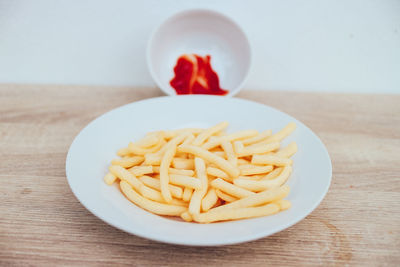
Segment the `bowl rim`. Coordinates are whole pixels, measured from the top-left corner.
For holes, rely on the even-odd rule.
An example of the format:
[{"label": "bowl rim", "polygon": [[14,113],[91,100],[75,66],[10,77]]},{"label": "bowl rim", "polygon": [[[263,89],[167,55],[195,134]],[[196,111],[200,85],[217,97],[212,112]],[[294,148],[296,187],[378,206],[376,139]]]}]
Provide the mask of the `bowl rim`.
[{"label": "bowl rim", "polygon": [[192,8],[190,9],[186,9],[173,14],[165,19],[160,23],[153,29],[147,42],[146,49],[146,60],[148,69],[153,80],[161,91],[162,91],[167,95],[173,96],[177,96],[174,90],[167,90],[158,78],[154,69],[152,62],[151,47],[153,43],[155,37],[163,25],[177,18],[186,16],[195,13],[203,13],[219,17],[227,21],[235,27],[242,35],[247,46],[248,58],[248,66],[245,71],[244,76],[242,80],[236,87],[231,90],[229,90],[228,94],[224,95],[226,97],[232,97],[241,91],[244,85],[248,78],[252,64],[252,52],[250,42],[246,34],[246,33],[240,25],[230,17],[220,12],[211,9],[203,8]]}]

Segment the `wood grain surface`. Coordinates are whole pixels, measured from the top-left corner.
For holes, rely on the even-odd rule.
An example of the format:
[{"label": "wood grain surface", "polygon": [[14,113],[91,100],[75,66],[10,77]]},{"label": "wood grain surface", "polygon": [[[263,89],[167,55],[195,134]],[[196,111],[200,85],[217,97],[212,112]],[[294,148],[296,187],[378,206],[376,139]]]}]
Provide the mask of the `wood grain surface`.
[{"label": "wood grain surface", "polygon": [[146,265],[197,266],[264,266],[268,265],[289,266],[309,265],[314,266],[400,266],[400,95],[363,95],[341,94],[243,91],[238,97],[257,101],[277,108],[301,120],[320,136],[330,152],[333,166],[333,178],[331,188],[320,206],[304,220],[286,230],[269,237],[243,244],[217,247],[188,247],[158,243],[127,234],[108,225],[88,212],[78,201],[69,189],[65,175],[65,162],[67,151],[74,137],[90,121],[110,109],[138,100],[162,95],[159,90],[152,88],[124,88],[108,87],[2,85],[0,91],[0,266],[41,266],[72,265],[87,266],[120,265],[142,266]]}]

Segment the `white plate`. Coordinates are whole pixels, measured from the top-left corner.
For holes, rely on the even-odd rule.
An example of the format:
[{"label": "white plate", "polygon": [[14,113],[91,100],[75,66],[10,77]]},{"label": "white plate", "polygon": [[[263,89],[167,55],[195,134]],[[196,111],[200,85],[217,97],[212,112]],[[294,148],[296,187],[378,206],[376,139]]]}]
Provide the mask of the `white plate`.
[{"label": "white plate", "polygon": [[[82,204],[95,215],[106,222],[124,231],[146,238],[168,243],[203,246],[233,244],[253,240],[270,235],[287,228],[303,219],[317,207],[325,195],[330,185],[332,168],[330,158],[326,149],[318,137],[302,123],[290,116],[268,106],[240,99],[201,95],[190,96],[160,97],[132,103],[115,109],[94,120],[80,132],[71,145],[66,159],[66,173],[69,184],[73,192]],[[292,208],[272,216],[227,222],[204,224],[188,223],[166,218],[152,214],[134,205],[122,195],[117,185],[111,186],[107,185],[102,181],[111,160],[115,157],[115,153],[118,149],[127,145],[129,141],[142,137],[148,131],[189,127],[208,127],[222,121],[230,121],[229,131],[248,129],[269,130],[277,131],[293,120],[298,125],[297,129],[283,144],[296,140],[300,151],[293,157],[293,173],[288,183],[292,189],[288,197],[292,204]]]}]

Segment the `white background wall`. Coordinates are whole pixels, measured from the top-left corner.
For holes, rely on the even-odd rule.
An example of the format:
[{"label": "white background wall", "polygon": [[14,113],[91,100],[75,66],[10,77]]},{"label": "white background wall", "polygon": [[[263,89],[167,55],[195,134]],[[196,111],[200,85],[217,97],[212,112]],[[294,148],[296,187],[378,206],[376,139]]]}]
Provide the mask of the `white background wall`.
[{"label": "white background wall", "polygon": [[223,0],[214,1],[176,0],[132,0],[86,0],[80,1],[54,0],[24,1],[0,0],[0,83],[37,83],[154,86],[145,62],[145,47],[150,34],[154,27],[171,15],[181,10],[199,7],[214,9],[230,16],[242,26],[250,39],[254,57],[252,67],[246,88],[263,89],[354,92],[383,92],[400,93],[400,0],[312,0],[284,1],[261,0],[257,1]]}]

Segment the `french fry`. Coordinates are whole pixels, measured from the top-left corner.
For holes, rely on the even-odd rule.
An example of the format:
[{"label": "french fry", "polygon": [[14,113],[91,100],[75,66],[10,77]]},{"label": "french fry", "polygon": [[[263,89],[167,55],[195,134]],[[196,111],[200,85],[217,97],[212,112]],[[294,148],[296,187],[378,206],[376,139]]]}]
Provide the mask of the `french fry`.
[{"label": "french fry", "polygon": [[194,169],[194,160],[192,159],[174,158],[172,161],[172,166],[177,169]]},{"label": "french fry", "polygon": [[203,198],[201,206],[202,206],[202,211],[207,211],[211,208],[216,204],[218,200],[218,195],[217,197],[216,192],[214,188],[210,188],[204,198]]},{"label": "french fry", "polygon": [[234,180],[234,184],[242,188],[253,191],[261,191],[281,186],[282,185],[286,182],[292,171],[292,170],[291,166],[286,166],[276,178],[267,180],[253,181],[249,180],[239,179],[239,178]]},{"label": "french fry", "polygon": [[232,181],[232,179],[223,171],[217,168],[213,167],[207,167],[207,174],[208,174],[215,177],[224,179],[230,181]]},{"label": "french fry", "polygon": [[152,147],[146,148],[141,147],[136,144],[132,142],[130,142],[128,146],[130,153],[137,155],[144,155],[148,153],[154,153],[156,152],[166,143],[164,139],[160,139],[158,143]]},{"label": "french fry", "polygon": [[[160,180],[149,176],[142,176],[138,179],[144,184],[149,187],[150,187],[159,191],[161,191],[161,189]],[[177,198],[180,199],[181,199],[183,194],[183,190],[181,187],[169,184],[168,186],[172,196]]]},{"label": "french fry", "polygon": [[231,203],[211,209],[210,208],[209,212],[213,212],[225,209],[243,208],[248,207],[252,207],[261,205],[279,200],[285,198],[289,193],[290,190],[288,185],[283,185],[283,186],[260,192],[247,197],[243,198]]},{"label": "french fry", "polygon": [[172,198],[170,191],[168,186],[170,177],[169,176],[169,168],[176,152],[176,147],[182,142],[186,139],[189,134],[189,133],[185,131],[172,138],[165,146],[165,151],[163,156],[162,157],[160,167],[160,178],[161,192],[164,198],[167,203],[171,202]]},{"label": "french fry", "polygon": [[208,178],[206,172],[206,168],[204,160],[200,158],[196,157],[194,161],[195,161],[195,166],[196,174],[201,183],[201,187],[197,189],[195,189],[192,195],[189,206],[188,210],[190,214],[195,214],[200,213],[201,206],[201,202],[203,198],[207,192],[208,188]]},{"label": "french fry", "polygon": [[161,132],[156,132],[147,135],[143,138],[136,142],[135,145],[136,145],[143,148],[149,148],[158,144],[159,143],[162,136]]},{"label": "french fry", "polygon": [[[179,131],[178,134],[171,139],[162,147],[158,151],[153,153],[148,153],[153,155],[154,156],[149,158],[151,158],[155,161],[154,165],[159,165],[160,165],[162,156],[169,147],[173,146],[177,146],[183,142],[190,134],[189,129],[187,130]],[[145,156],[145,163],[146,161],[146,154]],[[157,160],[159,160],[159,163],[157,164]],[[155,157],[158,156],[159,156],[159,158]]]},{"label": "french fry", "polygon": [[183,206],[187,208],[188,208],[188,202],[186,201],[184,201],[180,199],[172,198],[172,200],[170,204],[173,205]]},{"label": "french fry", "polygon": [[205,130],[199,134],[196,138],[192,143],[192,145],[199,146],[201,146],[208,138],[217,133],[227,128],[228,124],[227,122],[221,122],[214,126]]},{"label": "french fry", "polygon": [[140,207],[151,212],[156,214],[163,215],[178,216],[187,210],[187,208],[183,206],[174,205],[159,203],[145,198],[135,191],[127,181],[121,180],[120,185],[121,190],[128,199],[135,204]]},{"label": "french fry", "polygon": [[188,211],[183,212],[180,216],[181,218],[187,222],[189,222],[193,221],[193,219],[191,215]]},{"label": "french fry", "polygon": [[168,131],[164,131],[164,138],[168,140],[169,140],[175,137],[184,132],[187,132],[192,134],[196,136],[197,135],[203,131],[204,131],[204,129],[198,128],[184,128],[182,129],[172,130]]},{"label": "french fry", "polygon": [[195,138],[194,134],[190,133],[187,137],[183,142],[182,144],[185,145],[189,145],[193,142]]},{"label": "french fry", "polygon": [[220,210],[216,212],[211,212],[211,211],[204,213],[199,214],[195,214],[192,216],[195,221],[201,223],[209,223],[219,221],[234,220],[248,218],[258,217],[271,215],[279,212],[280,208],[277,204],[273,203],[258,207],[254,207],[240,208],[228,210]]},{"label": "french fry", "polygon": [[192,197],[193,189],[191,188],[186,187],[183,192],[182,199],[182,200],[187,202],[190,201],[191,197]]},{"label": "french fry", "polygon": [[240,176],[236,179],[241,179],[250,180],[257,181],[261,179],[261,176],[257,175],[251,175],[249,176]]},{"label": "french fry", "polygon": [[218,197],[226,202],[233,202],[239,199],[237,198],[232,196],[221,191],[222,190],[216,189],[218,190],[215,190]]},{"label": "french fry", "polygon": [[285,166],[281,172],[276,178],[260,181],[261,182],[265,183],[265,187],[268,188],[273,188],[278,187],[284,184],[288,179],[292,172],[292,167],[290,166]]},{"label": "french fry", "polygon": [[281,130],[267,139],[267,141],[272,142],[276,142],[276,141],[280,142],[281,141],[294,131],[296,129],[296,125],[294,122],[290,122]]},{"label": "french fry", "polygon": [[258,135],[258,131],[256,130],[244,130],[242,131],[237,132],[230,134],[229,133],[226,137],[227,140],[231,142],[233,141],[245,139],[251,138]]},{"label": "french fry", "polygon": [[175,174],[189,176],[194,176],[194,171],[192,170],[182,169],[178,169],[170,168],[169,171],[170,174]]},{"label": "french fry", "polygon": [[263,177],[258,180],[270,180],[275,178],[280,174],[283,169],[283,167],[279,167],[277,168],[276,168],[272,171]]},{"label": "french fry", "polygon": [[208,141],[201,146],[203,148],[207,150],[210,150],[216,147],[220,146],[223,139],[219,137],[215,137],[214,136],[210,137]]},{"label": "french fry", "polygon": [[176,130],[170,130],[168,131],[164,131],[164,138],[167,140],[169,140],[177,136],[178,135],[178,131]]},{"label": "french fry", "polygon": [[160,170],[160,166],[152,166],[153,169],[153,173],[158,174],[159,174]]},{"label": "french fry", "polygon": [[224,131],[226,130],[222,130],[222,131],[215,133],[214,136],[219,137],[224,137],[228,134]]},{"label": "french fry", "polygon": [[151,166],[144,165],[142,166],[136,166],[132,167],[129,169],[127,170],[129,171],[136,176],[142,176],[146,174],[150,174],[153,173],[153,167]]},{"label": "french fry", "polygon": [[255,193],[237,186],[230,183],[220,178],[217,178],[211,182],[211,186],[224,192],[228,194],[238,198],[242,198],[253,195]]},{"label": "french fry", "polygon": [[268,138],[272,135],[272,131],[271,130],[267,130],[253,137],[246,139],[242,141],[243,145],[249,145],[257,143],[262,141]]},{"label": "french fry", "polygon": [[294,142],[293,142],[289,144],[289,145],[275,153],[276,156],[285,158],[289,158],[294,155],[297,151],[297,144]]},{"label": "french fry", "polygon": [[169,174],[169,181],[170,183],[175,185],[182,186],[194,189],[200,189],[202,188],[202,184],[200,180],[200,179],[193,177],[175,174],[171,174],[170,176]]},{"label": "french fry", "polygon": [[136,156],[132,157],[126,157],[119,159],[113,159],[111,162],[112,165],[117,165],[121,166],[125,168],[129,168],[140,164],[144,161],[144,157],[140,156]]},{"label": "french fry", "polygon": [[221,145],[226,154],[228,162],[232,164],[233,166],[237,166],[237,158],[232,145],[229,141],[225,139],[225,140],[222,141]]},{"label": "french fry", "polygon": [[216,165],[230,176],[233,178],[237,177],[239,175],[240,171],[234,166],[226,160],[213,154],[213,153],[206,150],[202,148],[190,145],[189,145],[184,146],[182,145],[178,147],[178,151],[193,154],[198,157],[202,158],[206,161],[210,162]]},{"label": "french fry", "polygon": [[233,184],[241,188],[251,191],[255,192],[259,192],[265,190],[266,190],[265,184],[258,180],[254,180],[239,178],[238,178],[233,181]]},{"label": "french fry", "polygon": [[208,150],[212,149],[221,145],[224,140],[231,142],[248,138],[252,137],[258,134],[258,131],[254,130],[244,130],[246,131],[242,131],[226,135],[224,138],[218,137],[210,137],[208,141],[202,145],[202,148]]},{"label": "french fry", "polygon": [[281,211],[289,209],[291,206],[291,202],[288,200],[283,199],[279,200],[275,202],[273,202],[279,206]]},{"label": "french fry", "polygon": [[254,155],[252,158],[251,163],[253,164],[257,164],[281,166],[291,165],[292,164],[292,160],[285,158],[280,157],[272,155]]},{"label": "french fry", "polygon": [[[160,192],[144,185],[140,188],[140,192],[142,196],[150,200],[152,200],[161,203],[165,203],[165,201],[163,197]],[[182,201],[178,199],[172,198],[171,205],[175,205],[179,206],[188,207],[188,206],[187,202]]]},{"label": "french fry", "polygon": [[264,144],[256,144],[249,146],[242,148],[244,149],[239,149],[239,151],[236,151],[238,157],[242,157],[249,156],[257,154],[262,154],[273,151],[279,148],[280,146],[279,142],[270,142],[272,143]]},{"label": "french fry", "polygon": [[104,182],[105,180],[106,184],[110,185],[114,183],[117,178],[117,177],[110,172],[108,172],[104,177]]},{"label": "french fry", "polygon": [[140,189],[143,185],[143,183],[138,180],[133,174],[124,168],[120,166],[116,165],[111,165],[109,168],[109,170],[113,175],[117,177],[121,180],[127,181],[130,184],[138,191],[140,191]]},{"label": "french fry", "polygon": [[160,153],[148,153],[144,155],[144,163],[147,165],[160,165],[162,157]]},{"label": "french fry", "polygon": [[240,141],[235,141],[233,144],[234,150],[236,154],[237,155],[243,151],[244,150],[244,146],[242,142]]},{"label": "french fry", "polygon": [[176,145],[172,143],[171,143],[167,150],[165,152],[162,158],[160,168],[160,178],[161,192],[164,198],[167,203],[171,202],[172,198],[168,185],[169,185],[170,179],[168,170],[171,163],[176,152]]},{"label": "french fry", "polygon": [[257,165],[247,164],[245,165],[241,165],[238,167],[242,176],[248,175],[263,174],[268,173],[273,170],[273,166],[269,165],[265,165],[263,166]]},{"label": "french fry", "polygon": [[139,193],[144,197],[148,199],[162,203],[165,203],[165,201],[163,197],[159,191],[152,189],[152,188],[145,185],[144,185],[142,186],[141,187]]},{"label": "french fry", "polygon": [[125,147],[127,148],[122,148],[117,151],[117,155],[121,157],[129,156],[131,154],[129,148]]},{"label": "french fry", "polygon": [[[194,171],[192,170],[181,169],[169,168],[168,170],[170,174],[176,174],[188,176],[192,176],[194,175]],[[159,173],[159,166],[153,166],[153,173]]]}]

